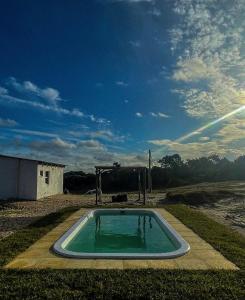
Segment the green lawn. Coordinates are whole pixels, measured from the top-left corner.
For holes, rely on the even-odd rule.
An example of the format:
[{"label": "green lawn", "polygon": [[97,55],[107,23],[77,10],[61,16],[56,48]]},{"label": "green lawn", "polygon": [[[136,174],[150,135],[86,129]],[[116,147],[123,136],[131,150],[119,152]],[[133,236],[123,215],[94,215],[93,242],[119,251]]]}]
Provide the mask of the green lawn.
[{"label": "green lawn", "polygon": [[[0,299],[245,299],[245,239],[226,227],[217,223],[203,215],[183,205],[164,206],[169,211],[211,244],[225,256],[240,267],[240,271],[181,271],[173,270],[169,271],[163,270],[83,270],[25,270],[0,270]],[[76,209],[70,208],[50,215],[41,219],[35,223],[5,239],[0,242],[0,260],[1,266],[9,261],[60,222],[66,218]]]}]

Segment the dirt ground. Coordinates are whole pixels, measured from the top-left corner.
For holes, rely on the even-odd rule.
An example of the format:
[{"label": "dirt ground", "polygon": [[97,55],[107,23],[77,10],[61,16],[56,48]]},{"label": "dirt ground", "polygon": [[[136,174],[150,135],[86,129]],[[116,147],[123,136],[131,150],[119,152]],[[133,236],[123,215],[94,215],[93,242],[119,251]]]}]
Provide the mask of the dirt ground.
[{"label": "dirt ground", "polygon": [[208,205],[199,207],[199,210],[211,217],[218,222],[229,226],[245,236],[245,198],[243,199],[239,199],[229,198],[231,199],[226,199],[218,201],[214,206],[210,206]]},{"label": "dirt ground", "polygon": [[185,203],[188,204],[188,199],[192,200],[190,206],[201,211],[218,222],[229,226],[240,233],[245,237],[245,182],[234,181],[230,181],[226,182],[205,183],[169,189],[167,191],[177,195],[184,195],[187,200]]},{"label": "dirt ground", "polygon": [[[203,201],[196,205],[190,204],[194,208],[200,210],[212,218],[221,223],[228,225],[245,236],[245,182],[226,182],[212,184],[208,183],[165,190],[166,191],[155,191],[151,194],[148,195],[148,204],[154,205],[158,203],[163,204],[167,202],[166,196],[168,192],[174,192],[178,195],[187,193],[187,195],[191,195],[191,193],[196,196],[196,192],[201,193],[207,191],[212,194],[212,200],[215,198],[215,201]],[[18,230],[26,226],[42,216],[46,215],[66,207],[75,206],[80,207],[85,206],[87,207],[95,205],[95,195],[58,195],[35,201],[18,201],[10,202],[0,201],[0,239],[5,237]],[[133,205],[142,205],[142,197],[139,203],[137,193],[128,193],[129,200],[127,203],[128,206]],[[111,198],[112,194],[103,195],[103,203],[106,207],[111,205]],[[214,196],[217,195],[217,200]]]},{"label": "dirt ground", "polygon": [[[50,197],[45,198],[35,201],[13,201],[9,202],[5,201],[0,202],[0,239],[6,237],[12,233],[28,225],[37,219],[41,217],[66,207],[76,206],[79,207],[85,206],[87,207],[95,205],[95,195],[75,195],[69,194],[67,195],[57,195]],[[137,201],[139,199],[137,193],[129,193],[127,205],[137,204],[140,205],[142,204],[142,196],[141,198],[141,202]],[[111,198],[112,194],[103,195],[103,205],[107,206],[111,206]],[[161,193],[158,195],[162,195]],[[155,199],[155,195],[153,198]]]}]

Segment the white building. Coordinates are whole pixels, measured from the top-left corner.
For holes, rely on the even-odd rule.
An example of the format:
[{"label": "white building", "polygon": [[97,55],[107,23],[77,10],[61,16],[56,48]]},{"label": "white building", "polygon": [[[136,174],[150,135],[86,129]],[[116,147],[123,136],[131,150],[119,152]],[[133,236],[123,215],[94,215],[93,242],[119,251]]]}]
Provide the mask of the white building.
[{"label": "white building", "polygon": [[64,165],[36,160],[15,157],[0,155],[0,199],[25,199],[36,200],[45,197],[57,194],[63,194],[63,181]]}]

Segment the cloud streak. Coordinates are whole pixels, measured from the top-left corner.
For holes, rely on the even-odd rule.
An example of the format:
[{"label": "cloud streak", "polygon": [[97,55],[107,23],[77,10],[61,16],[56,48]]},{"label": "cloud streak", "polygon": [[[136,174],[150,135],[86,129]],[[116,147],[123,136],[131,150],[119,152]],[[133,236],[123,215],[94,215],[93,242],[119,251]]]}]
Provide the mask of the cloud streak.
[{"label": "cloud streak", "polygon": [[[42,89],[33,83],[29,81],[19,82],[12,76],[11,78],[7,80],[7,84],[11,90],[10,91],[4,87],[0,87],[0,102],[3,106],[8,104],[25,106],[40,110],[52,112],[63,115],[89,119],[91,122],[95,122],[100,124],[109,125],[110,121],[104,118],[100,118],[95,116],[91,114],[87,114],[83,113],[80,109],[76,108],[65,108],[60,105],[61,100],[59,91],[50,87]],[[16,91],[22,96],[20,97],[11,95],[12,90]]]},{"label": "cloud streak", "polygon": [[169,118],[170,116],[164,113],[160,112],[152,112],[148,113],[151,114],[149,115],[155,118]]}]

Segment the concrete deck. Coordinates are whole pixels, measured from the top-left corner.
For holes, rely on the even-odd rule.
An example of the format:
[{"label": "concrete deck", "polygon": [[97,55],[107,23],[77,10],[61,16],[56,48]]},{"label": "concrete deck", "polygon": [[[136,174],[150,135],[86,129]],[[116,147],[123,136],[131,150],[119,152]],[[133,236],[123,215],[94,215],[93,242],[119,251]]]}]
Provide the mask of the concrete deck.
[{"label": "concrete deck", "polygon": [[61,257],[53,253],[50,249],[54,242],[78,220],[87,210],[85,209],[80,209],[59,225],[35,243],[3,268],[13,269],[17,268],[22,269],[41,269],[45,268],[60,269],[136,269],[143,268],[166,269],[180,269],[197,270],[218,269],[235,270],[239,269],[238,267],[224,257],[209,244],[206,242],[172,215],[163,209],[154,209],[157,211],[169,222],[190,245],[191,249],[186,255],[174,259],[150,260],[125,260],[120,259],[116,260],[107,259],[74,259]]}]

